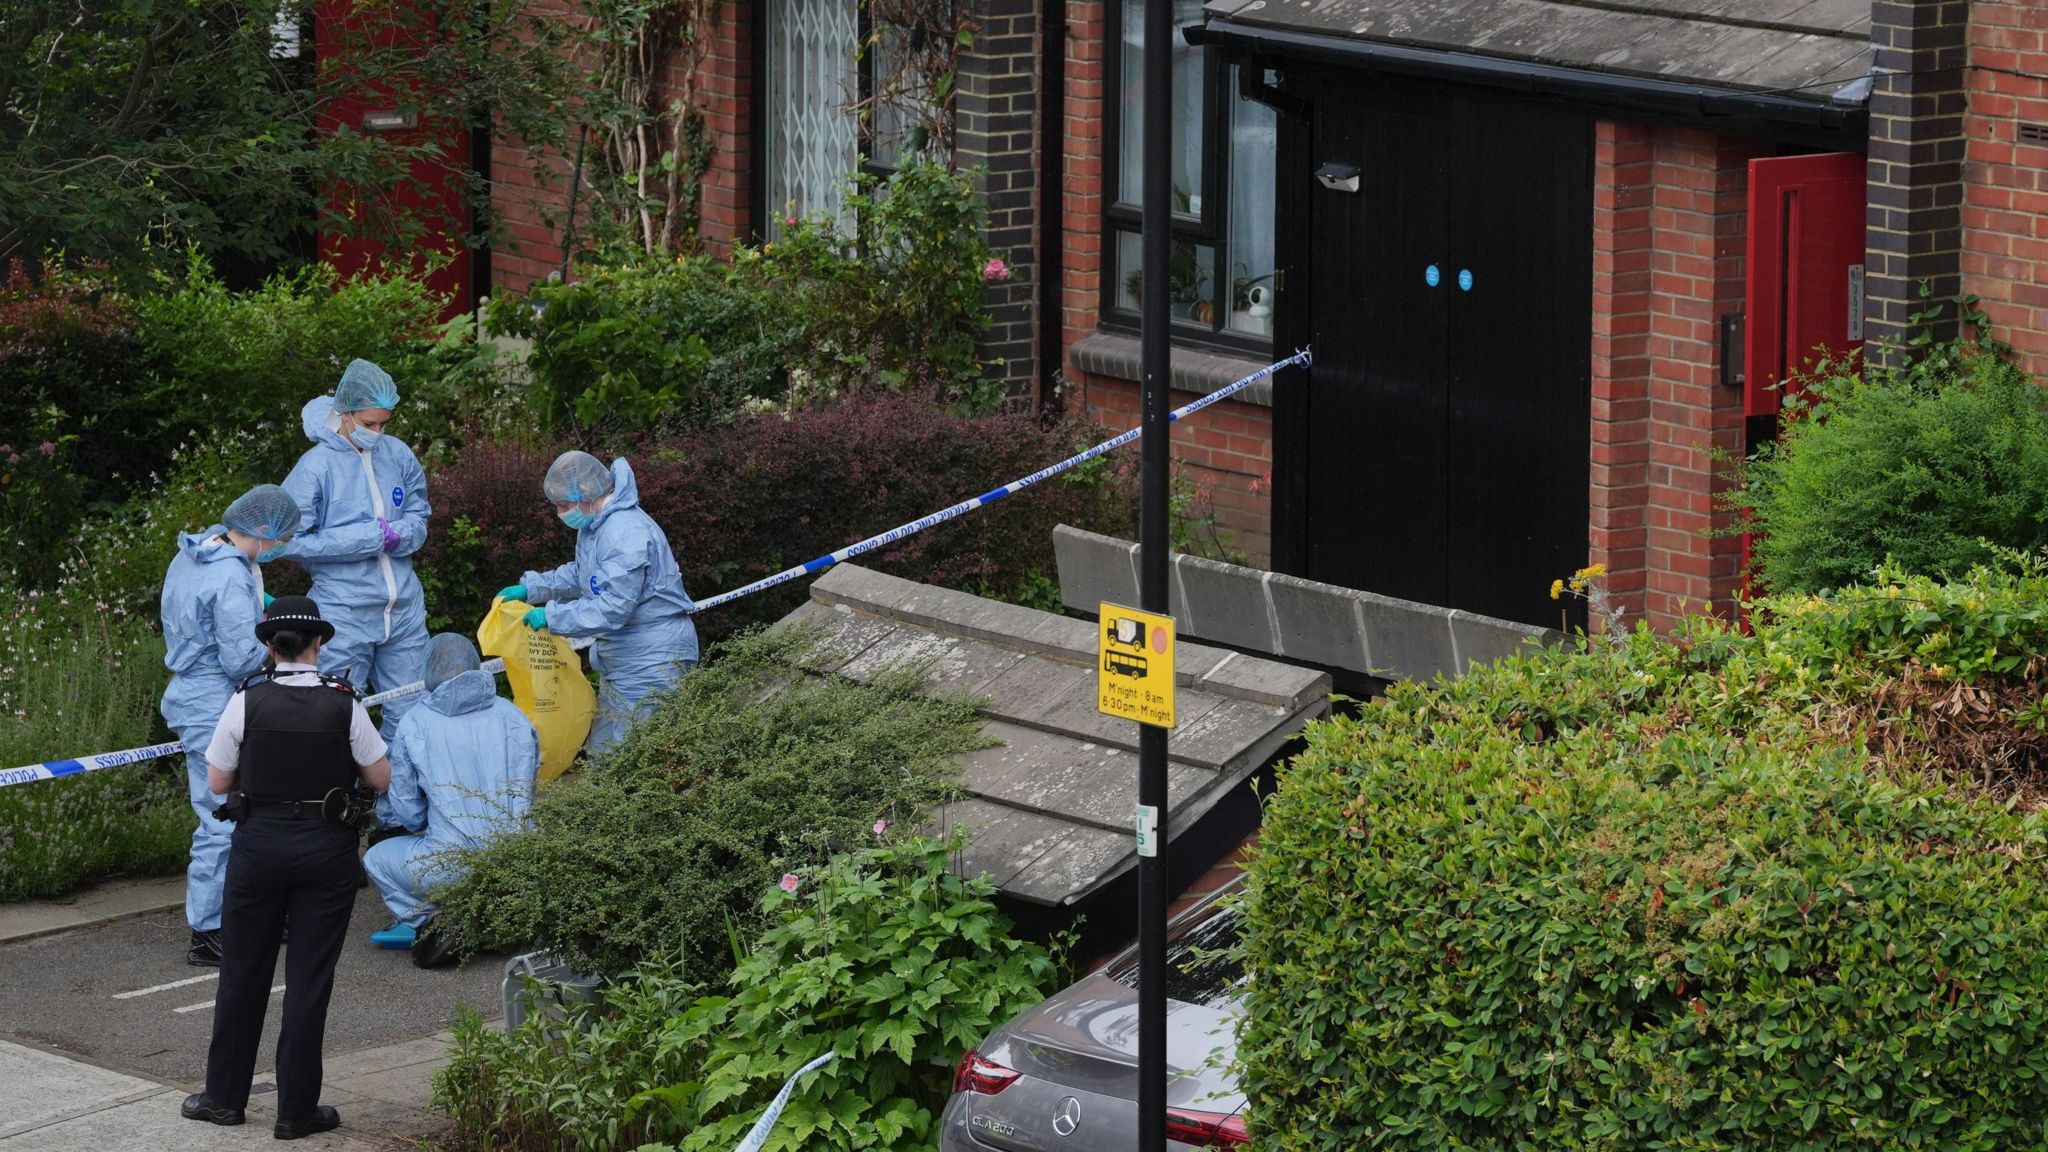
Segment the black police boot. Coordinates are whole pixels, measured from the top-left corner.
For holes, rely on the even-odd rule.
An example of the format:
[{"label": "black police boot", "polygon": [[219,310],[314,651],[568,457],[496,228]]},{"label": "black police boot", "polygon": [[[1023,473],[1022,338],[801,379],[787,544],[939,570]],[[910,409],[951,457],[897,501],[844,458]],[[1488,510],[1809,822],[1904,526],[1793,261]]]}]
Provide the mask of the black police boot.
[{"label": "black police boot", "polygon": [[273,1136],[280,1140],[292,1140],[332,1130],[340,1126],[341,1120],[336,1108],[326,1105],[318,1105],[311,1115],[293,1120],[279,1119],[274,1123]]},{"label": "black police boot", "polygon": [[243,1110],[229,1108],[214,1101],[203,1094],[194,1094],[186,1098],[180,1107],[181,1115],[186,1119],[205,1122],[223,1126],[237,1126],[246,1122]]},{"label": "black police boot", "polygon": [[222,949],[219,929],[208,931],[192,930],[187,956],[188,965],[220,968],[222,961]]}]

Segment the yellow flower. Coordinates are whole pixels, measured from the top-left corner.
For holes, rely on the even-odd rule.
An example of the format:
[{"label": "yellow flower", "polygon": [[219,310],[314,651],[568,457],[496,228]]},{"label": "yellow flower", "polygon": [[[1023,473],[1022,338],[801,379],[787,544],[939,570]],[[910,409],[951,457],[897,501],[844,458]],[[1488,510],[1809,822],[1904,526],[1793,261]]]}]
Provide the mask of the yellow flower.
[{"label": "yellow flower", "polygon": [[1564,582],[1562,579],[1554,580],[1550,588],[1550,598],[1556,600],[1560,598],[1564,589]]},{"label": "yellow flower", "polygon": [[1579,569],[1575,575],[1582,580],[1594,580],[1605,576],[1607,571],[1603,563],[1596,563],[1589,566]]}]

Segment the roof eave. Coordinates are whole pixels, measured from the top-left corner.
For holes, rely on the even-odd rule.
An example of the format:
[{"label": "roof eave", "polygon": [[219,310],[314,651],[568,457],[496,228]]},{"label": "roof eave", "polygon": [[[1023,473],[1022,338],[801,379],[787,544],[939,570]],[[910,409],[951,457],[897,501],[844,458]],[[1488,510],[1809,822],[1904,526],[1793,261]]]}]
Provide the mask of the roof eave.
[{"label": "roof eave", "polygon": [[1183,33],[1190,44],[1220,47],[1245,57],[1269,62],[1291,60],[1340,65],[1366,71],[1475,85],[1660,119],[1709,124],[1734,130],[1757,129],[1808,142],[1862,151],[1867,129],[1867,111],[1862,102],[1804,99],[1774,92],[1753,92],[1699,84],[1268,27],[1212,16],[1205,24],[1189,27]]}]

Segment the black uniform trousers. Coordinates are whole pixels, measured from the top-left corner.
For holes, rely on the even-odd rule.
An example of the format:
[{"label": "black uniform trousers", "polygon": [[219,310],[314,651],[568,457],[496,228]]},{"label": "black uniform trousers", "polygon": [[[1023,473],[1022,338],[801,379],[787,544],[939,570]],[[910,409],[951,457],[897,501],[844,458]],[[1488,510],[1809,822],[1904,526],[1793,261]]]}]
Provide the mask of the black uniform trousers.
[{"label": "black uniform trousers", "polygon": [[324,1031],[338,958],[345,941],[361,874],[356,830],[320,820],[254,813],[236,827],[228,860],[221,929],[222,961],[207,1070],[206,1095],[218,1104],[235,1109],[246,1108],[287,916],[291,932],[276,1063],[279,1119],[296,1120],[311,1116],[319,1103],[322,1084]]}]

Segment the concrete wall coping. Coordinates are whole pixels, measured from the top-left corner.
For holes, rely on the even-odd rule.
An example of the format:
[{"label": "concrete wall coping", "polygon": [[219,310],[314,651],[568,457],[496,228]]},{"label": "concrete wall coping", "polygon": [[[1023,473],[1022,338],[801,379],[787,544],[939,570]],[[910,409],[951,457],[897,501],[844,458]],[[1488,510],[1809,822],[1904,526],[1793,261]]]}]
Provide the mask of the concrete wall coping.
[{"label": "concrete wall coping", "polygon": [[[1552,630],[1176,553],[1169,576],[1170,608],[1183,634],[1314,666],[1342,668],[1388,679],[1428,679],[1461,675],[1472,666],[1514,654],[1530,643],[1551,647],[1566,638]],[[1137,545],[1133,542],[1060,525],[1053,535],[1063,601],[1070,609],[1093,613],[1102,602],[1137,604]]]}]

